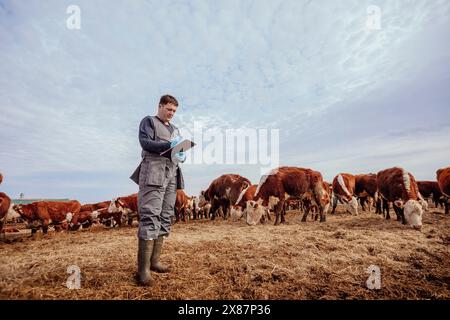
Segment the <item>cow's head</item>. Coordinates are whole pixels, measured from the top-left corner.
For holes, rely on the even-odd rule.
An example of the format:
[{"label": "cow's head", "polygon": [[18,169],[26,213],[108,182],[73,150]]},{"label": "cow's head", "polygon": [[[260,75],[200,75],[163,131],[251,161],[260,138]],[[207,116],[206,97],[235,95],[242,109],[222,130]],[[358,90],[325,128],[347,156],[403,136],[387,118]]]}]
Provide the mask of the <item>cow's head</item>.
[{"label": "cow's head", "polygon": [[205,206],[209,201],[209,200],[206,195],[205,191],[201,191],[200,195],[198,197],[198,206],[201,207]]},{"label": "cow's head", "polygon": [[421,204],[417,201],[413,200],[408,200],[404,206],[404,214],[407,224],[417,230],[421,230],[422,226],[422,222],[423,208]]},{"label": "cow's head", "polygon": [[115,198],[113,199],[112,199],[110,204],[108,208],[108,212],[111,213],[115,213],[124,211],[123,210],[123,204],[119,198]]},{"label": "cow's head", "polygon": [[16,205],[12,205],[12,208],[11,205],[9,211],[13,211],[17,214],[23,217],[25,216],[25,214],[23,209],[23,205],[20,204]]},{"label": "cow's head", "polygon": [[11,221],[13,220],[21,217],[20,213],[15,210],[14,209],[14,205],[12,204],[10,204],[10,206],[7,212],[6,219],[6,221]]},{"label": "cow's head", "polygon": [[73,214],[72,212],[68,212],[66,215],[66,219],[64,219],[68,222],[67,223],[71,224],[71,222],[73,218]]},{"label": "cow's head", "polygon": [[97,210],[96,210],[92,212],[91,211],[90,215],[93,220],[97,220],[99,217],[100,212]]},{"label": "cow's head", "polygon": [[268,208],[262,205],[262,199],[258,199],[257,201],[247,201],[246,212],[246,216],[247,214],[246,220],[247,224],[252,225],[256,225],[266,213],[268,210]]},{"label": "cow's head", "polygon": [[358,215],[358,203],[356,197],[352,197],[346,204],[347,206],[347,210],[353,215]]},{"label": "cow's head", "polygon": [[230,214],[232,221],[236,221],[242,218],[244,214],[244,211],[242,207],[237,205],[232,205],[231,207]]}]

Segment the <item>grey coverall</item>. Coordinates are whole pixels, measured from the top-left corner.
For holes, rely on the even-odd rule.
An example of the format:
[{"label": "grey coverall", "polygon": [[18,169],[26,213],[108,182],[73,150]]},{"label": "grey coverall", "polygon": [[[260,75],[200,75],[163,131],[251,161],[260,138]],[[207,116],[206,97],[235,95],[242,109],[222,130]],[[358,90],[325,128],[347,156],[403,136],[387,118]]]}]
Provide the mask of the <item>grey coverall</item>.
[{"label": "grey coverall", "polygon": [[138,232],[138,238],[145,240],[154,240],[161,236],[168,236],[171,228],[171,219],[174,215],[174,209],[176,197],[176,190],[184,188],[184,183],[181,172],[177,164],[173,163],[170,158],[170,154],[166,157],[159,154],[170,148],[170,141],[174,138],[179,135],[178,128],[171,124],[167,126],[157,116],[147,116],[141,122],[139,130],[139,139],[142,149],[142,160],[139,166],[130,178],[139,185],[138,200],[139,225]]}]

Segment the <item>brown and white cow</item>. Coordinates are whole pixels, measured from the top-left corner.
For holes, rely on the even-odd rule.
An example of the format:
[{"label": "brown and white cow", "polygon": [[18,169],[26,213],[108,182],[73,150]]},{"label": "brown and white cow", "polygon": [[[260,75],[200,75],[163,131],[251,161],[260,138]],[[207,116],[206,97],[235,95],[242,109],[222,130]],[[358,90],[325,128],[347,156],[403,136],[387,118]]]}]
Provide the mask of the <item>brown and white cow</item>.
[{"label": "brown and white cow", "polygon": [[203,195],[206,200],[211,202],[211,219],[214,220],[217,212],[221,207],[223,214],[225,220],[230,210],[231,204],[236,203],[242,191],[251,186],[251,182],[246,178],[236,174],[225,174],[212,181],[210,185]]},{"label": "brown and white cow", "polygon": [[333,180],[333,192],[334,198],[332,212],[334,214],[338,201],[339,200],[345,204],[348,211],[353,215],[358,215],[358,204],[357,200],[355,196],[355,178],[353,175],[346,173],[339,173]]},{"label": "brown and white cow", "polygon": [[[70,201],[59,202],[53,201],[42,201],[34,202],[30,204],[22,205],[21,204],[13,206],[13,210],[17,212],[23,218],[28,222],[34,226],[36,222],[41,226],[44,233],[47,233],[49,224],[52,224],[56,226],[72,223],[72,218],[80,212],[81,205],[78,201],[74,200]],[[33,226],[32,233],[36,233],[36,230]]]},{"label": "brown and white cow", "polygon": [[237,203],[232,204],[231,207],[230,215],[232,219],[232,221],[236,221],[245,216],[246,207],[247,205],[247,201],[249,201],[253,200],[257,187],[257,185],[251,185],[251,186],[243,190],[240,195],[236,202]]},{"label": "brown and white cow", "polygon": [[[84,228],[82,229],[91,227],[92,223],[96,220],[97,216],[96,214],[90,211],[81,211],[79,212],[74,214],[70,222],[69,226],[70,230],[75,231],[81,227]],[[64,225],[63,228],[65,229]],[[56,230],[56,225],[55,228]]]},{"label": "brown and white cow", "polygon": [[183,189],[179,189],[177,190],[176,191],[176,198],[174,212],[175,210],[175,218],[176,218],[175,222],[179,222],[181,220],[186,223],[186,217],[188,213],[188,207],[189,201],[187,196]]},{"label": "brown and white cow", "polygon": [[[114,221],[120,226],[122,225],[124,220],[127,220],[128,225],[131,226],[134,218],[136,217],[139,221],[138,212],[137,193],[131,195],[114,198],[111,202],[108,208],[107,212],[114,215]],[[120,219],[118,213],[122,214]]]},{"label": "brown and white cow", "polygon": [[436,209],[440,204],[444,204],[444,198],[437,181],[417,181],[418,186],[420,194],[426,199],[431,199],[435,205]]},{"label": "brown and white cow", "polygon": [[[284,210],[284,202],[289,198],[301,198],[305,193],[310,192],[319,207],[320,215],[320,222],[326,221],[326,207],[330,201],[329,196],[324,188],[323,179],[321,173],[310,169],[294,167],[281,167],[271,171],[268,175],[264,175],[261,179],[254,197],[252,201],[247,202],[247,220],[257,223],[268,210],[273,209],[275,216],[275,225],[280,223],[285,223]],[[307,214],[303,214],[302,222],[306,222],[306,218]]]},{"label": "brown and white cow", "polygon": [[4,225],[7,219],[8,213],[10,209],[11,201],[11,200],[5,193],[1,192],[0,193],[0,233],[2,232],[3,228]]},{"label": "brown and white cow", "polygon": [[100,209],[107,208],[110,206],[111,201],[104,201],[100,202],[91,204],[86,204],[82,205],[80,211],[86,211],[95,212],[95,211]]},{"label": "brown and white cow", "polygon": [[448,167],[437,170],[436,174],[437,176],[437,180],[441,191],[445,198],[445,214],[449,214],[449,209],[450,205],[449,200],[450,202],[450,167]]},{"label": "brown and white cow", "polygon": [[193,219],[196,220],[198,216],[198,200],[197,196],[189,196],[191,197],[187,197],[188,201],[186,213],[189,219]]},{"label": "brown and white cow", "polygon": [[[381,197],[388,202],[392,202],[398,220],[402,220],[403,224],[407,224],[418,230],[422,229],[422,222],[423,208],[420,199],[418,187],[413,175],[402,168],[396,167],[380,171],[377,175],[377,186]],[[386,219],[390,219],[389,212],[387,212]]]},{"label": "brown and white cow", "polygon": [[211,204],[210,201],[206,200],[205,193],[205,191],[201,191],[201,192],[198,198],[196,199],[198,211],[198,216],[200,220],[202,217],[205,218],[205,219],[210,217]]}]

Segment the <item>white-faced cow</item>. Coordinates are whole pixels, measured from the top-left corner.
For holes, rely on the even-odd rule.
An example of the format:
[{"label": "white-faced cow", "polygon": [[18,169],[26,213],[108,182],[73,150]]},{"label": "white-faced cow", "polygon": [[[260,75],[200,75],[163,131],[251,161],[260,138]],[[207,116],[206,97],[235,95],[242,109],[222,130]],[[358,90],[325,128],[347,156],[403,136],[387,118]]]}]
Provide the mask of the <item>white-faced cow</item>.
[{"label": "white-faced cow", "polygon": [[112,200],[108,208],[108,214],[116,214],[121,213],[121,218],[119,223],[118,219],[118,215],[114,216],[114,220],[120,227],[123,223],[123,221],[127,220],[128,225],[131,226],[135,217],[139,220],[138,212],[137,193],[131,195],[115,198]]},{"label": "white-faced cow", "polygon": [[445,198],[445,214],[449,214],[449,209],[450,205],[449,200],[450,202],[450,167],[440,169],[436,171],[438,183],[441,191]]},{"label": "white-faced cow", "polygon": [[198,204],[198,200],[197,196],[190,196],[192,197],[187,197],[188,201],[187,208],[187,216],[191,219],[196,220],[198,216],[199,211]]},{"label": "white-faced cow", "polygon": [[357,200],[355,196],[355,178],[353,175],[346,173],[339,173],[333,180],[333,193],[334,197],[332,213],[334,213],[336,207],[339,200],[345,204],[347,209],[350,213],[354,215],[358,215],[358,210],[357,212],[358,204]]},{"label": "white-faced cow", "polygon": [[[310,192],[313,196],[314,200],[319,207],[320,215],[320,222],[326,221],[326,215],[325,210],[330,201],[329,195],[324,188],[323,178],[320,172],[309,169],[294,167],[281,167],[273,170],[269,174],[262,177],[253,200],[247,203],[247,220],[259,221],[264,214],[273,209],[275,216],[275,225],[280,223],[285,223],[284,210],[284,202],[291,197],[294,198],[301,198],[305,193]],[[305,222],[307,213],[303,215],[302,221]]]},{"label": "white-faced cow", "polygon": [[231,204],[236,203],[242,191],[250,187],[252,183],[246,178],[236,174],[225,174],[212,181],[210,185],[203,195],[206,201],[211,201],[211,219],[214,220],[217,212],[221,207],[223,214],[225,220],[230,210]]},{"label": "white-faced cow", "polygon": [[[421,203],[417,184],[412,174],[401,168],[396,167],[380,171],[377,175],[377,184],[380,195],[385,202],[392,202],[395,211],[397,215],[397,220],[402,220],[403,224],[407,224],[418,230],[422,229],[422,222],[423,208]],[[386,217],[386,219],[390,219],[389,212],[388,210]]]},{"label": "white-faced cow", "polygon": [[257,187],[257,185],[251,185],[250,187],[243,190],[236,203],[231,206],[231,208],[230,215],[233,221],[235,221],[245,216],[246,216],[246,212],[247,202],[253,200]]}]

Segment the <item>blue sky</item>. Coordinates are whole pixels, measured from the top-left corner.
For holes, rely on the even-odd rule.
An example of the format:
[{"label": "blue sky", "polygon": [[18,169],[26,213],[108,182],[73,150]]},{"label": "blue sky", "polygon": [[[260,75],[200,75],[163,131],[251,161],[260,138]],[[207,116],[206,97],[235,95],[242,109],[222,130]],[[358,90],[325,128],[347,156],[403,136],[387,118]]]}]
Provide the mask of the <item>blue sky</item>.
[{"label": "blue sky", "polygon": [[[97,1],[16,1],[0,0],[0,171],[5,177],[0,189],[15,198],[22,192],[28,197],[71,198],[86,202],[99,201],[137,191],[136,186],[128,177],[140,161],[140,148],[137,138],[138,124],[145,115],[154,114],[160,95],[169,93],[177,97],[181,104],[173,122],[183,130],[192,130],[194,121],[219,131],[242,128],[259,129],[280,129],[280,164],[314,168],[330,181],[338,172],[362,173],[375,171],[394,166],[401,166],[413,173],[418,180],[434,180],[436,169],[450,165],[450,4],[448,0],[399,1],[324,0],[320,1]],[[258,183],[260,175],[260,165],[184,164],[187,194],[196,194],[218,176],[225,173],[239,173]],[[81,30],[71,30],[66,27],[68,5],[78,5],[81,10]],[[380,30],[367,28],[368,5],[376,5],[381,9]]]}]

